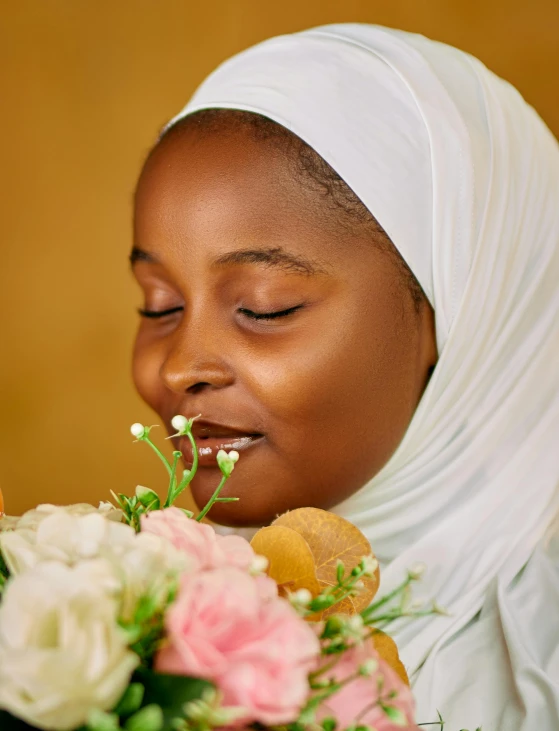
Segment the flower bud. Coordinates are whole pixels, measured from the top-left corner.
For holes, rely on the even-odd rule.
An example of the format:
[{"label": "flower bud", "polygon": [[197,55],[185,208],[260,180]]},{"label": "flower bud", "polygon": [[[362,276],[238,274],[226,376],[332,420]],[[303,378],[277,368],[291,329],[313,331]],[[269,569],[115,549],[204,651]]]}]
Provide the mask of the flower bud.
[{"label": "flower bud", "polygon": [[130,433],[138,439],[140,439],[145,436],[146,427],[140,423],[134,423],[130,428]]},{"label": "flower bud", "polygon": [[423,575],[426,569],[426,565],[422,562],[418,562],[408,571],[411,580],[419,580]]},{"label": "flower bud", "polygon": [[332,594],[320,594],[312,600],[310,608],[313,612],[321,611],[328,608],[332,606],[336,603],[336,599]]},{"label": "flower bud", "polygon": [[255,555],[249,568],[250,575],[258,575],[263,573],[267,570],[269,563],[268,559],[264,556],[260,555]]},{"label": "flower bud", "polygon": [[347,638],[352,638],[360,642],[362,641],[366,632],[366,629],[364,625],[364,621],[360,614],[356,614],[348,617],[342,630],[342,635]]},{"label": "flower bud", "polygon": [[366,677],[374,674],[378,668],[378,662],[375,658],[370,658],[362,664],[359,668],[359,674]]},{"label": "flower bud", "polygon": [[233,470],[235,465],[239,458],[239,454],[234,449],[228,454],[222,449],[217,452],[216,458],[220,469],[222,473],[225,477],[229,477]]},{"label": "flower bud", "polygon": [[363,568],[364,574],[370,577],[374,575],[378,568],[379,564],[377,559],[373,555],[363,556],[361,564]]},{"label": "flower bud", "polygon": [[311,592],[305,588],[301,588],[289,595],[289,600],[293,607],[297,609],[306,609],[313,598]]},{"label": "flower bud", "polygon": [[344,626],[344,617],[341,615],[332,615],[327,618],[322,635],[322,637],[327,639],[333,637],[337,635],[343,630]]},{"label": "flower bud", "polygon": [[171,424],[178,432],[182,434],[186,432],[188,425],[188,420],[185,416],[181,415],[176,415],[171,419]]}]

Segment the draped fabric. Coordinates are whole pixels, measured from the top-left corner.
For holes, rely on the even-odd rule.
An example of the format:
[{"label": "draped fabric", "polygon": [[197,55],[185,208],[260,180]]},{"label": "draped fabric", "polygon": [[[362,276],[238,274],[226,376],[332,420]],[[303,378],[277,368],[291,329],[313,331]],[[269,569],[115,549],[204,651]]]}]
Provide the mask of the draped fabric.
[{"label": "draped fabric", "polygon": [[416,35],[363,24],[340,24],[273,38],[226,61],[203,83],[177,119],[202,108],[221,107],[262,113],[291,130],[318,152],[351,187],[383,227],[416,276],[434,307],[439,361],[401,445],[383,470],[335,511],[357,525],[368,537],[383,567],[382,592],[394,588],[417,561],[428,567],[416,594],[444,605],[449,614],[402,621],[391,628],[412,678],[420,722],[434,721],[439,708],[450,731],[483,725],[484,731],[557,731],[559,725],[559,542],[555,533],[559,502],[559,145],[538,116],[512,87],[467,54]]}]

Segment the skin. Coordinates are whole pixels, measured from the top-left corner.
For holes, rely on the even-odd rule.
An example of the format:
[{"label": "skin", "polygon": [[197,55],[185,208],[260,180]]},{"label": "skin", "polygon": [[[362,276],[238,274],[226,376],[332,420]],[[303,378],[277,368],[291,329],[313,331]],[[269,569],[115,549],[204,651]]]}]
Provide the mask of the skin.
[{"label": "skin", "polygon": [[[406,431],[437,359],[433,312],[427,302],[417,310],[404,286],[396,261],[372,241],[369,228],[340,225],[340,213],[316,191],[300,183],[284,153],[243,130],[216,132],[187,127],[172,132],[152,151],[140,176],[135,199],[135,245],[142,253],[134,257],[133,270],[143,292],[145,308],[154,311],[182,308],[161,319],[141,319],[134,350],[133,373],[138,392],[171,432],[170,419],[176,414],[195,416],[265,435],[258,443],[243,453],[222,495],[240,497],[240,502],[216,505],[210,515],[216,522],[237,526],[264,525],[286,510],[308,505],[328,509],[356,492],[387,463]],[[217,467],[201,467],[191,489],[198,507],[205,505],[220,479]],[[303,305],[291,314],[271,320],[256,320],[247,314],[281,311]],[[300,267],[285,259],[291,255],[303,260]]]}]

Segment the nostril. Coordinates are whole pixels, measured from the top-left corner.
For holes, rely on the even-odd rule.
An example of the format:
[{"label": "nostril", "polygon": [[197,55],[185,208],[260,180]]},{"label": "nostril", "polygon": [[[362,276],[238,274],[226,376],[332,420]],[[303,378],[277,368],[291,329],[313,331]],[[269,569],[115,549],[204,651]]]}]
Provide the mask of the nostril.
[{"label": "nostril", "polygon": [[187,390],[188,392],[192,394],[196,394],[203,390],[206,387],[210,386],[210,384],[206,382],[199,382],[190,386]]}]

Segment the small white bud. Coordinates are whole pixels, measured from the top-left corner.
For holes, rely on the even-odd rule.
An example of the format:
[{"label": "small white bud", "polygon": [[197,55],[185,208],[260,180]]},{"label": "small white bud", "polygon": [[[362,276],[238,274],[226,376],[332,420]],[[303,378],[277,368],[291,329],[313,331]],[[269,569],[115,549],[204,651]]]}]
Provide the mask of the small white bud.
[{"label": "small white bud", "polygon": [[359,668],[359,674],[366,677],[371,675],[377,671],[378,667],[378,662],[375,658],[370,658],[362,664]]},{"label": "small white bud", "polygon": [[359,643],[362,641],[366,632],[363,618],[358,614],[349,617],[345,622],[345,624],[342,630],[342,634],[347,637],[356,639]]},{"label": "small white bud", "polygon": [[188,420],[185,416],[181,415],[176,415],[171,419],[171,423],[172,427],[178,431],[176,432],[184,432],[188,424]]},{"label": "small white bud", "polygon": [[433,613],[435,613],[444,616],[452,616],[448,609],[445,607],[440,605],[436,602],[433,602],[433,605],[432,609]]},{"label": "small white bud", "polygon": [[144,436],[145,432],[145,426],[140,423],[135,423],[130,427],[130,431],[132,435],[139,439]]},{"label": "small white bud", "polygon": [[417,562],[409,571],[410,578],[414,580],[418,580],[422,577],[426,570],[426,565],[421,562]]},{"label": "small white bud", "polygon": [[376,558],[373,555],[363,556],[362,562],[364,570],[365,575],[372,577],[378,569],[379,564]]},{"label": "small white bud", "polygon": [[258,575],[263,573],[267,570],[269,562],[267,558],[261,555],[255,555],[250,567],[249,571],[251,575]]},{"label": "small white bud", "polygon": [[298,604],[303,606],[307,606],[312,600],[312,594],[307,588],[301,588],[292,594],[290,598]]},{"label": "small white bud", "polygon": [[348,628],[352,631],[362,631],[364,624],[364,620],[360,614],[356,614],[350,616],[347,621]]},{"label": "small white bud", "polygon": [[238,459],[238,452],[233,450],[228,455],[222,448],[217,452],[216,459],[221,471],[224,476],[229,477],[233,470]]}]

